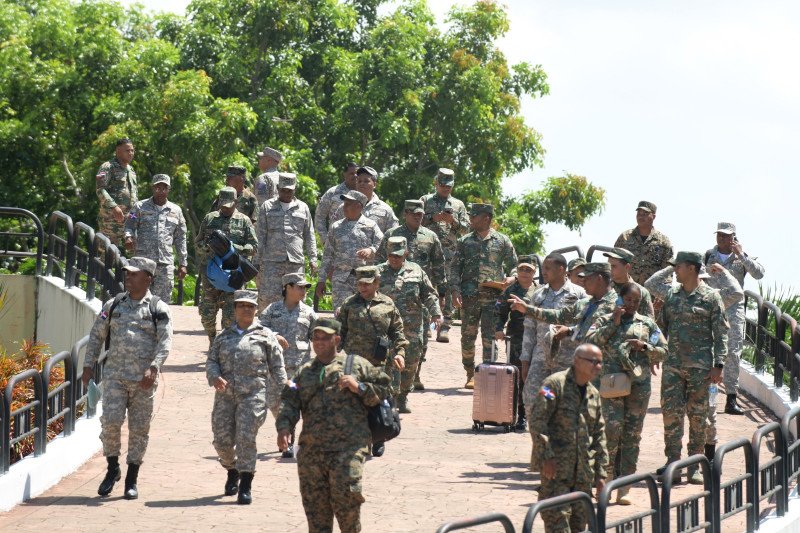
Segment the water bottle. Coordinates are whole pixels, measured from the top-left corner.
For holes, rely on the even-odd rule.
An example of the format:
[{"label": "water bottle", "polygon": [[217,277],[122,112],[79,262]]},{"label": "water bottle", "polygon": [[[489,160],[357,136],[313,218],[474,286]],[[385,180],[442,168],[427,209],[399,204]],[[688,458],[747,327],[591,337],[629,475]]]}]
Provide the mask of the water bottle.
[{"label": "water bottle", "polygon": [[717,397],[718,391],[718,387],[716,383],[711,383],[708,388],[709,396],[709,406],[716,406]]}]

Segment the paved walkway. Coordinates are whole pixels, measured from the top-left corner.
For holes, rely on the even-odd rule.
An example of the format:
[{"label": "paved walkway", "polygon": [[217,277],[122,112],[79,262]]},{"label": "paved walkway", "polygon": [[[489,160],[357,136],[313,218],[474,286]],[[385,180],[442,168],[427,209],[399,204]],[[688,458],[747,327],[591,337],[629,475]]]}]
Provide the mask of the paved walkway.
[{"label": "paved walkway", "polygon": [[[270,415],[259,436],[259,462],[254,482],[252,506],[237,506],[234,498],[221,496],[226,473],[217,462],[211,440],[210,416],[213,394],[205,379],[204,365],[207,343],[195,308],[172,306],[176,334],[172,353],[165,366],[149,447],[139,478],[140,500],[124,501],[121,481],[109,498],[99,498],[95,491],[105,472],[105,462],[100,454],[44,494],[0,516],[0,531],[129,531],[133,530],[186,531],[226,530],[291,532],[307,530],[299,494],[295,461],[281,459],[277,450],[274,420]],[[477,435],[471,429],[471,391],[463,390],[464,376],[460,363],[458,328],[454,329],[450,345],[433,342],[422,374],[427,390],[411,395],[412,414],[403,416],[403,434],[389,444],[383,458],[369,460],[365,472],[364,493],[367,500],[361,511],[364,532],[431,532],[446,521],[498,511],[509,515],[519,530],[528,507],[537,500],[538,475],[529,471],[530,438],[527,433],[504,434],[491,429]],[[659,380],[655,378],[649,413],[645,426],[640,471],[652,471],[663,463],[663,438],[659,402]],[[757,426],[775,417],[745,398],[746,417],[719,416],[720,443],[741,436],[750,438]],[[743,461],[735,455],[725,467],[727,479],[743,471]],[[725,531],[741,531],[742,518],[722,524]],[[645,488],[633,490],[634,502],[648,502]],[[637,505],[627,508],[615,507],[613,513],[620,517],[640,509]],[[679,494],[688,495],[697,488],[683,485]],[[481,531],[498,531],[498,527],[485,526]]]}]

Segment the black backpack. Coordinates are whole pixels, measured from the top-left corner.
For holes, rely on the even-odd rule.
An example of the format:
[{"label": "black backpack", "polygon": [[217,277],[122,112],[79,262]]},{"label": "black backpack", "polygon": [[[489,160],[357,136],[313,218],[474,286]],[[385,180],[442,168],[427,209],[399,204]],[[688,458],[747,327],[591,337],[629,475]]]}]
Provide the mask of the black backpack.
[{"label": "black backpack", "polygon": [[[109,309],[107,318],[108,322],[107,327],[107,333],[105,343],[105,349],[106,351],[110,348],[111,328],[111,320],[113,312],[118,305],[128,297],[127,291],[116,295]],[[157,330],[157,323],[158,321],[166,318],[166,315],[157,311],[157,305],[160,300],[159,296],[152,295],[149,304],[149,309],[154,328]]]}]

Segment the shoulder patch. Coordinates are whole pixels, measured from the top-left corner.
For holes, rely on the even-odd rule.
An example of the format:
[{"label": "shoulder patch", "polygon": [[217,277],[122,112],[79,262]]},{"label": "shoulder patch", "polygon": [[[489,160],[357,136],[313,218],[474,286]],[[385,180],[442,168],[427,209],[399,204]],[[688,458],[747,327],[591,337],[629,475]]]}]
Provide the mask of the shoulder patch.
[{"label": "shoulder patch", "polygon": [[543,396],[544,398],[548,400],[552,400],[556,398],[555,394],[551,388],[547,386],[543,386],[539,391],[539,395]]}]

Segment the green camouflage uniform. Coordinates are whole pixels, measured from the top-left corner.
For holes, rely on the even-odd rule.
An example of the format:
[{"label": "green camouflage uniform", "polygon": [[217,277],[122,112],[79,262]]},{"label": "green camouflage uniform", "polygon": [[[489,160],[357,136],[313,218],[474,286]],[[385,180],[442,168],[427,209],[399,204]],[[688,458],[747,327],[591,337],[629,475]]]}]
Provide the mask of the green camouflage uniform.
[{"label": "green camouflage uniform", "polygon": [[480,287],[480,283],[487,281],[502,281],[508,276],[516,275],[517,256],[512,243],[508,237],[491,228],[486,237],[481,239],[474,231],[459,239],[454,261],[453,278],[449,280],[452,291],[461,295],[462,301],[461,315],[462,319],[461,332],[462,364],[469,373],[475,366],[475,342],[480,324],[483,350],[482,357],[483,361],[490,361],[493,346],[495,326],[497,319],[496,301],[502,292],[496,289]]},{"label": "green camouflage uniform", "polygon": [[231,217],[224,217],[219,211],[214,211],[206,215],[201,223],[195,242],[196,260],[201,279],[202,289],[202,295],[198,309],[204,329],[211,340],[216,336],[216,317],[218,309],[222,309],[222,330],[233,324],[234,312],[233,292],[220,291],[211,284],[206,275],[207,265],[212,253],[206,244],[208,238],[214,230],[220,230],[230,239],[236,252],[246,258],[251,259],[257,251],[258,246],[254,228],[249,218],[235,209]]},{"label": "green camouflage uniform", "polygon": [[622,284],[612,280],[612,286],[618,294],[625,283],[632,283],[639,288],[641,296],[638,312],[641,315],[655,319],[652,297],[649,291],[642,285],[636,282],[629,276],[628,280]]},{"label": "green camouflage uniform", "polygon": [[218,454],[221,465],[227,470],[235,468],[240,472],[254,472],[257,458],[256,437],[265,420],[267,407],[276,415],[279,402],[279,395],[287,378],[281,348],[273,332],[255,320],[247,329],[241,332],[235,323],[223,331],[214,339],[206,363],[206,374],[209,385],[213,386],[219,376],[228,381],[225,390],[215,392],[212,419],[213,444]]},{"label": "green camouflage uniform", "polygon": [[665,235],[654,228],[643,242],[637,226],[632,229],[625,231],[616,240],[614,247],[622,248],[632,252],[635,256],[632,261],[630,274],[634,281],[643,285],[652,274],[668,265],[668,261],[673,255],[673,249],[669,239]]},{"label": "green camouflage uniform", "polygon": [[112,209],[119,206],[126,218],[131,208],[138,200],[137,175],[131,166],[123,167],[116,157],[101,165],[96,175],[96,193],[99,199],[100,207],[98,217],[98,230],[108,237],[111,243],[115,245],[124,253],[124,219],[121,224],[114,220]]},{"label": "green camouflage uniform", "polygon": [[[666,351],[666,341],[660,330],[652,318],[636,313],[630,317],[622,316],[619,326],[614,323],[612,314],[601,316],[592,327],[586,337],[586,341],[595,344],[604,351],[602,374],[625,372],[631,377],[631,393],[623,397],[601,399],[606,428],[606,441],[609,458],[608,474],[613,474],[616,470],[615,460],[620,453],[619,476],[635,474],[640,450],[641,434],[651,392],[651,383],[650,364],[663,361]],[[627,343],[627,339],[637,339],[646,343],[645,351],[629,351]],[[638,377],[633,372],[634,367],[638,367],[641,371]]]},{"label": "green camouflage uniform", "polygon": [[[606,478],[608,455],[606,447],[604,422],[599,393],[591,383],[587,383],[583,393],[575,381],[574,370],[572,368],[547,376],[534,400],[529,426],[533,441],[532,468],[540,472],[545,460],[554,459],[556,463],[556,479],[542,479],[539,491],[539,501],[574,491],[582,491],[590,494],[597,482]],[[559,509],[543,512],[542,516],[547,532],[568,533],[572,531],[583,531],[588,519],[581,503]]]},{"label": "green camouflage uniform", "polygon": [[391,378],[361,357],[354,357],[352,375],[366,387],[361,396],[339,388],[338,381],[343,374],[346,354],[339,354],[326,366],[316,358],[302,365],[290,385],[284,388],[280,410],[276,423],[276,430],[292,432],[302,415],[303,425],[299,438],[298,469],[302,499],[310,533],[332,532],[334,514],[342,532],[361,532],[360,507],[364,500],[361,483],[364,463],[371,436],[367,421],[367,408],[376,405],[388,396],[391,390]]},{"label": "green camouflage uniform", "polygon": [[149,367],[160,370],[170,351],[172,339],[172,326],[169,306],[163,301],[158,302],[156,308],[158,314],[155,329],[150,311],[150,301],[153,295],[148,291],[140,301],[133,301],[127,296],[118,304],[109,318],[108,314],[114,298],[107,301],[93,324],[86,349],[84,367],[93,368],[101,353],[110,330],[111,339],[103,368],[103,408],[100,439],[103,445],[103,452],[105,457],[119,457],[121,448],[121,430],[127,411],[128,419],[128,447],[127,464],[141,465],[147,447],[154,400],[158,385],[157,378],[149,390],[144,390],[138,385]]},{"label": "green camouflage uniform", "polygon": [[[254,226],[257,226],[259,206],[258,201],[254,193],[250,189],[245,187],[243,189],[241,194],[237,194],[236,210],[249,218]],[[218,210],[218,198],[212,203],[211,210],[213,211]]]}]

